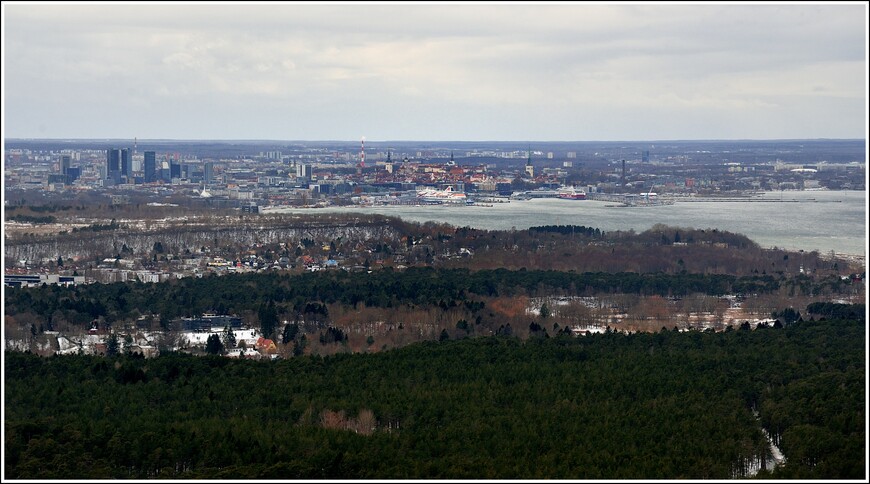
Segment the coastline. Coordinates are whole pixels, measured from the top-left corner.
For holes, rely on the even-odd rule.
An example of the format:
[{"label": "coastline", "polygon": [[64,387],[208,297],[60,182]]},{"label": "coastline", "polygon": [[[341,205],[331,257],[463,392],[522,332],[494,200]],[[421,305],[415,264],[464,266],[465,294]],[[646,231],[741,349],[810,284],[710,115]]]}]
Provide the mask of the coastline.
[{"label": "coastline", "polygon": [[769,203],[749,202],[750,198],[727,201],[719,199],[714,203],[676,203],[671,205],[612,208],[604,201],[589,200],[579,201],[541,198],[500,204],[448,206],[442,205],[325,206],[306,208],[287,206],[262,207],[261,214],[297,213],[370,213],[397,217],[410,222],[424,223],[429,221],[461,227],[466,226],[484,230],[522,230],[539,225],[579,225],[595,227],[605,231],[645,231],[657,224],[698,229],[722,230],[747,236],[761,247],[837,254],[864,265],[867,251],[866,191],[790,191],[786,197],[807,203],[779,203],[780,192],[767,192],[761,196],[755,194],[754,201],[766,196]]}]

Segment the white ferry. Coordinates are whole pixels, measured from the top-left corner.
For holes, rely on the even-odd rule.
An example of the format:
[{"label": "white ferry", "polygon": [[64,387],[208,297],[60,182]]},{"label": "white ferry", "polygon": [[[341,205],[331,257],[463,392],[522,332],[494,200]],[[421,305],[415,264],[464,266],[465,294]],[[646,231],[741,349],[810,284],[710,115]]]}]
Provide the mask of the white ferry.
[{"label": "white ferry", "polygon": [[557,190],[558,194],[558,198],[564,199],[577,200],[584,200],[588,197],[585,192],[581,190],[577,190],[574,186],[570,187],[562,187]]}]

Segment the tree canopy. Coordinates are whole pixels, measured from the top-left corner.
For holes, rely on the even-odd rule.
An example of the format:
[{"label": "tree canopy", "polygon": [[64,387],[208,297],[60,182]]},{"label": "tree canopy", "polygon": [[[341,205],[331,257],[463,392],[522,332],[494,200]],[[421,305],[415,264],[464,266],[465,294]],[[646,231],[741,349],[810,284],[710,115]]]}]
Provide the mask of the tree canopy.
[{"label": "tree canopy", "polygon": [[865,325],[857,320],[800,321],[780,329],[760,328],[753,331],[615,334],[521,339],[504,336],[425,342],[386,352],[254,361],[172,354],[149,360],[129,354],[108,358],[78,355],[41,358],[29,353],[5,353],[5,473],[12,479],[113,478],[441,479],[724,479],[746,476],[753,464],[770,458],[762,427],[768,430],[787,458],[785,464],[758,477],[816,479],[865,479]]}]

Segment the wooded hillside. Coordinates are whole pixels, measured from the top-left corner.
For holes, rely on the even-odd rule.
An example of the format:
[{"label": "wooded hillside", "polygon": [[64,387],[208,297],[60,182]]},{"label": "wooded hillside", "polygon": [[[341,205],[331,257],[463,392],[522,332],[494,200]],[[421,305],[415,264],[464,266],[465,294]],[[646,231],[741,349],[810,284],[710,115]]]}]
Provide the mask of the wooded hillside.
[{"label": "wooded hillside", "polygon": [[768,452],[761,425],[769,430],[788,460],[765,478],[865,479],[866,323],[857,320],[800,321],[784,328],[761,328],[751,331],[619,334],[542,338],[489,337],[417,344],[386,352],[260,362],[173,354],[157,358],[68,356],[44,358],[24,353],[5,353],[5,474],[12,479],[90,478],[342,478],[689,479],[741,477]]}]

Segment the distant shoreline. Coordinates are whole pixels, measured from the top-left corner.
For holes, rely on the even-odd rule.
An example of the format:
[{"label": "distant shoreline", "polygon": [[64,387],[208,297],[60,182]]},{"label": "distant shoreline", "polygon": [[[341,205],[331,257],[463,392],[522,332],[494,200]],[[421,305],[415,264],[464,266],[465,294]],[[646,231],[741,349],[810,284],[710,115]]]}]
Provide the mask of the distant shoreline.
[{"label": "distant shoreline", "polygon": [[[459,227],[467,226],[485,230],[510,230],[542,225],[577,225],[592,226],[605,231],[644,231],[656,224],[699,229],[716,229],[745,235],[762,247],[771,248],[775,247],[798,251],[845,254],[854,260],[866,260],[867,220],[866,190],[793,190],[787,192],[752,192],[753,196],[734,200],[719,199],[715,202],[681,203],[651,207],[634,207],[608,208],[607,202],[594,200],[572,201],[545,198],[484,206],[480,205],[446,206],[431,205],[337,206],[322,207],[314,212],[310,209],[290,206],[262,207],[262,213],[375,213],[420,223],[431,221]],[[791,199],[806,203],[778,203],[780,196]],[[743,203],[750,200],[766,201],[775,203]],[[686,198],[674,197],[677,203]]]}]

